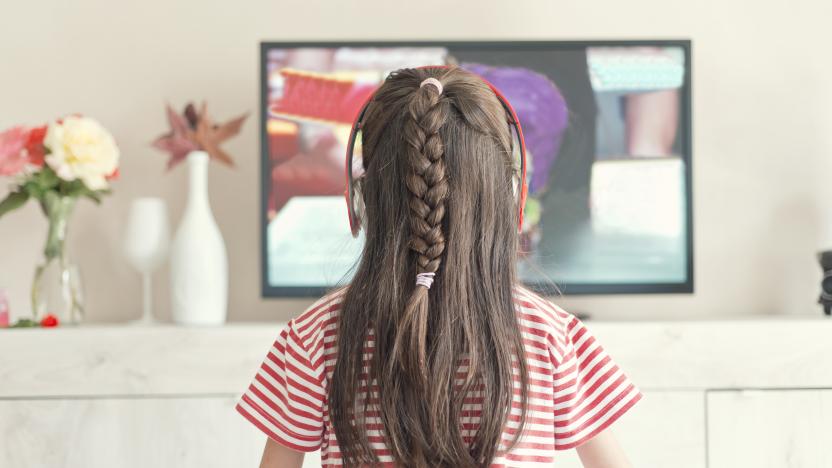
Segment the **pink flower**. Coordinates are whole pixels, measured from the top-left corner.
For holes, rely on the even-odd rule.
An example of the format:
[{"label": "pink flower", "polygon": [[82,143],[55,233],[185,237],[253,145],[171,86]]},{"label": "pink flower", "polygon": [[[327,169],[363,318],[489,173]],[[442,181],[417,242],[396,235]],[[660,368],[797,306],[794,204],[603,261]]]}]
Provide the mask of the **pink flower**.
[{"label": "pink flower", "polygon": [[17,174],[25,167],[29,160],[28,153],[25,149],[28,142],[29,133],[23,126],[17,126],[0,133],[0,176],[12,176]]}]

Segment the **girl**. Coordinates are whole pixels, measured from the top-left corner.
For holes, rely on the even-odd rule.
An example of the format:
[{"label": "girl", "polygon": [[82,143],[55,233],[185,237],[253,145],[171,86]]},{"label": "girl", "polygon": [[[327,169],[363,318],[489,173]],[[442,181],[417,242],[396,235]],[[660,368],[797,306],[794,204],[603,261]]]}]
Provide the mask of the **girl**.
[{"label": "girl", "polygon": [[352,283],[320,300],[284,328],[236,409],[269,437],[260,467],[301,467],[304,453],[320,449],[323,466],[481,467],[496,466],[551,466],[557,463],[556,451],[576,447],[585,467],[617,468],[630,466],[607,428],[642,396],[578,319],[517,284],[516,265],[523,185],[514,160],[510,114],[487,82],[457,67],[403,69],[391,74],[376,92],[361,119],[364,175],[356,181],[367,240]]}]

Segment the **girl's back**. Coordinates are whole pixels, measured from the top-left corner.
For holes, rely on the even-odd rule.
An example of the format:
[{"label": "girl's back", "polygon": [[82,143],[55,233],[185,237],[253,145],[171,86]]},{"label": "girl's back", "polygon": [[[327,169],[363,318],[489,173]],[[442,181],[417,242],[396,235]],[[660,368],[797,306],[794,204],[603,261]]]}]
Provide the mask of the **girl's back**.
[{"label": "girl's back", "polygon": [[[605,429],[640,399],[641,395],[579,320],[546,300],[523,288],[516,288],[516,313],[523,334],[526,361],[529,371],[529,399],[523,435],[508,453],[501,452],[511,441],[519,425],[519,397],[516,392],[510,417],[503,432],[503,445],[490,466],[551,466],[557,459],[556,451],[574,448]],[[281,333],[250,386],[237,405],[237,410],[274,440],[295,450],[304,452],[320,450],[323,466],[342,466],[342,456],[332,424],[327,402],[337,356],[337,334],[340,307],[344,294],[342,290],[324,297],[291,322]],[[377,406],[370,404],[367,409],[365,422],[373,452],[382,466],[395,466],[390,450],[385,444]],[[482,404],[482,396],[472,395],[466,399],[464,416],[457,421],[464,437],[477,430]],[[375,350],[371,332],[366,344],[365,365],[369,365],[369,357]],[[466,362],[460,362],[460,373],[464,375]],[[378,391],[376,381],[371,390]]]}]

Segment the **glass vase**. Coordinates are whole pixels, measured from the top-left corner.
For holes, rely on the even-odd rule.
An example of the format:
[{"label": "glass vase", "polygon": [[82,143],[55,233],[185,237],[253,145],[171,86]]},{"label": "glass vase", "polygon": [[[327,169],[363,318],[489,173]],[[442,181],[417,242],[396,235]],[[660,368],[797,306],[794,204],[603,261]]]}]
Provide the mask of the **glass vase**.
[{"label": "glass vase", "polygon": [[32,285],[31,298],[33,314],[36,321],[40,321],[47,315],[55,315],[61,324],[78,324],[83,320],[84,310],[81,283],[77,267],[68,257],[66,243],[68,222],[76,202],[76,197],[63,196],[54,192],[48,192],[41,201],[41,208],[48,220],[48,230],[44,253],[44,260],[36,269]]}]

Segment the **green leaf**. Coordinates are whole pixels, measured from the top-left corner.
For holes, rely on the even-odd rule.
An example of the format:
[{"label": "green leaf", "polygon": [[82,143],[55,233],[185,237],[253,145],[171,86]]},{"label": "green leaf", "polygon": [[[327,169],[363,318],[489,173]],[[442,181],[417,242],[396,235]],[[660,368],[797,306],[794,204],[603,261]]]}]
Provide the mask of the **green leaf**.
[{"label": "green leaf", "polygon": [[74,197],[82,196],[87,194],[88,190],[81,180],[77,179],[69,182],[64,181],[61,185],[60,191],[62,195]]},{"label": "green leaf", "polygon": [[66,196],[77,197],[86,197],[98,204],[102,202],[102,197],[110,193],[110,189],[96,190],[92,190],[85,185],[81,180],[74,180],[76,181],[66,182],[62,186],[61,193]]},{"label": "green leaf", "polygon": [[40,186],[37,180],[32,179],[25,182],[22,186],[20,190],[25,192],[29,197],[37,199],[41,199],[43,195],[43,191]]},{"label": "green leaf", "polygon": [[46,166],[39,172],[40,183],[46,188],[51,188],[55,187],[59,184],[61,180],[54,171],[50,167]]},{"label": "green leaf", "polygon": [[38,323],[33,320],[29,319],[18,319],[12,326],[11,324],[11,328],[25,328],[38,327],[39,325]]},{"label": "green leaf", "polygon": [[16,209],[22,206],[29,199],[29,194],[24,191],[19,190],[10,193],[0,204],[0,218],[7,213]]},{"label": "green leaf", "polygon": [[61,181],[51,168],[46,167],[28,177],[22,185],[22,190],[26,192],[31,198],[42,199],[47,192],[58,188]]},{"label": "green leaf", "polygon": [[102,191],[90,191],[88,190],[85,194],[86,197],[90,199],[97,204],[100,204],[102,201],[102,195],[105,193]]}]

